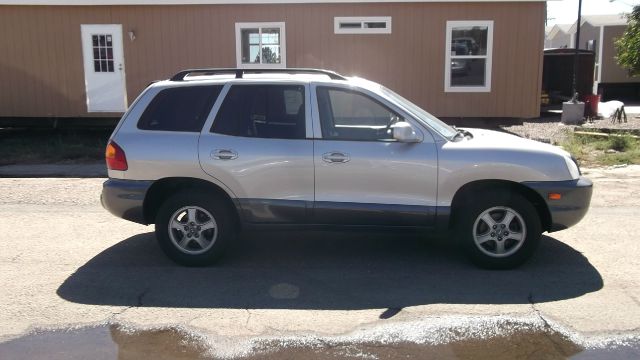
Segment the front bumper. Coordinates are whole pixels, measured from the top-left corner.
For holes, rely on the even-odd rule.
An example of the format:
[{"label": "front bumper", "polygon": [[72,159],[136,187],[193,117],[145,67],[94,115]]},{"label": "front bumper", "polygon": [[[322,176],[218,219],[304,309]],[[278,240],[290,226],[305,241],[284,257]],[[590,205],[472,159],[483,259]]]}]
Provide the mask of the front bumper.
[{"label": "front bumper", "polygon": [[131,221],[142,224],[148,224],[144,216],[143,207],[145,196],[153,181],[143,181],[115,179],[109,179],[104,182],[101,197],[101,202],[103,207],[115,216]]},{"label": "front bumper", "polygon": [[[565,229],[578,223],[584,217],[588,210],[592,194],[592,182],[587,178],[582,176],[575,180],[561,181],[524,182],[523,184],[537,192],[545,200],[551,216],[550,232],[561,230]],[[557,193],[561,194],[561,199],[557,200],[549,200],[549,193]]]}]

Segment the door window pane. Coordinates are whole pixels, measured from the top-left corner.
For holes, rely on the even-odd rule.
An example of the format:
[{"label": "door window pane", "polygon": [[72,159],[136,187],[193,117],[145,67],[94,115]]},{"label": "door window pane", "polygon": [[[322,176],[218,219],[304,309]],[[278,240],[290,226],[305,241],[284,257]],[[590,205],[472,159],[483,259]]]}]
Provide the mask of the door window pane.
[{"label": "door window pane", "polygon": [[200,132],[205,121],[209,113],[223,86],[217,85],[215,86],[198,86],[178,87],[165,89],[159,92],[151,102],[142,115],[137,125],[139,129],[148,130],[178,131],[191,132]]},{"label": "door window pane", "polygon": [[94,65],[94,72],[114,72],[114,68],[112,36],[107,34],[100,34],[96,35],[92,35],[92,45]]},{"label": "door window pane", "polygon": [[322,87],[318,87],[317,91],[319,111],[323,138],[339,140],[366,140],[370,141],[381,140],[392,140],[393,138],[390,127],[394,122],[403,121],[400,116],[377,101],[363,94],[354,91]]},{"label": "door window pane", "polygon": [[235,136],[269,138],[294,139],[301,139],[305,137],[305,119],[304,86],[294,85],[283,86],[279,85],[236,85],[231,87],[217,115],[211,130],[216,133]]}]

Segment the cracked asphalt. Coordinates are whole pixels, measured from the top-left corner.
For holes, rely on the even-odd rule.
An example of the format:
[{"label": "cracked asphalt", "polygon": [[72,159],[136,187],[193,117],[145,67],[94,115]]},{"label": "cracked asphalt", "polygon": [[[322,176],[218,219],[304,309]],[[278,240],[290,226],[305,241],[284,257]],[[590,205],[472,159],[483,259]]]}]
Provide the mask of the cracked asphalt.
[{"label": "cracked asphalt", "polygon": [[623,168],[585,171],[595,185],[591,209],[584,220],[572,229],[545,235],[538,253],[525,265],[512,271],[487,271],[474,268],[444,239],[426,240],[424,234],[341,232],[245,232],[219,265],[206,268],[182,268],[167,260],[156,245],[152,227],[141,226],[114,217],[100,207],[99,196],[103,179],[0,179],[0,285],[0,341],[6,341],[38,329],[75,327],[117,322],[143,328],[178,327],[197,332],[223,345],[256,337],[284,337],[305,334],[328,336],[347,334],[383,325],[427,323],[432,319],[498,316],[536,318],[584,336],[632,335],[640,333],[640,247],[638,240],[640,197],[640,165]]}]

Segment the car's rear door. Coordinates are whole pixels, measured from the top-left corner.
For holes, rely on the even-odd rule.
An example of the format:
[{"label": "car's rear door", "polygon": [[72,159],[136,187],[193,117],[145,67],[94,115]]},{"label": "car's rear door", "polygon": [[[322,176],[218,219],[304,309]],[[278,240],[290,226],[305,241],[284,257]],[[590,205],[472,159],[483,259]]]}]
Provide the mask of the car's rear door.
[{"label": "car's rear door", "polygon": [[305,222],[312,205],[314,192],[313,163],[313,143],[311,136],[310,116],[308,86],[301,83],[236,83],[226,85],[214,109],[215,117],[209,127],[205,126],[200,136],[199,149],[200,164],[205,172],[230,188],[237,198],[245,221],[257,223],[294,223]]}]

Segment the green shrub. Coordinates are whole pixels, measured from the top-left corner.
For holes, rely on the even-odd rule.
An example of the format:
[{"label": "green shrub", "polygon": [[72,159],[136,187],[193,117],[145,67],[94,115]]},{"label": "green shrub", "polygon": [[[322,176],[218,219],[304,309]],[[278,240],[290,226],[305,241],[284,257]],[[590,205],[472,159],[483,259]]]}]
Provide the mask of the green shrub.
[{"label": "green shrub", "polygon": [[630,149],[634,146],[635,139],[628,135],[622,136],[610,136],[608,140],[608,148],[611,149],[622,152],[626,151]]}]

